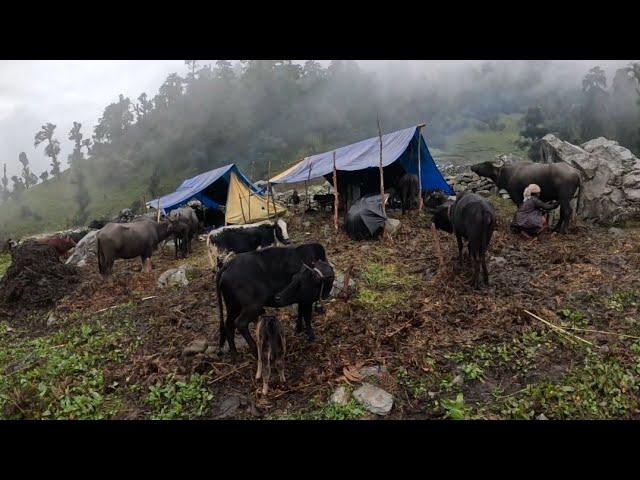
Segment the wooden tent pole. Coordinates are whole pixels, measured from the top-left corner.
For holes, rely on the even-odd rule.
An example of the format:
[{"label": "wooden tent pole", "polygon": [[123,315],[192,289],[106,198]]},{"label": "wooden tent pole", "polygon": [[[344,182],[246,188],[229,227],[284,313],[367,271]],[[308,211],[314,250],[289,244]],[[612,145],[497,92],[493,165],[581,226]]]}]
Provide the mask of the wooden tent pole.
[{"label": "wooden tent pole", "polygon": [[271,161],[269,158],[268,163],[268,175],[267,190],[266,194],[267,206],[267,219],[269,219],[270,218],[269,203],[270,178],[271,178]]},{"label": "wooden tent pole", "polygon": [[160,198],[158,198],[157,209],[157,222],[161,221],[160,220]]},{"label": "wooden tent pole", "polygon": [[339,197],[337,180],[336,159],[336,153],[334,150],[333,155],[333,169],[334,203],[334,226],[336,233],[338,230],[338,213]]},{"label": "wooden tent pole", "polygon": [[242,204],[242,200],[241,195],[242,194],[238,193],[238,196],[240,204],[242,214],[244,223],[245,224],[247,223]]},{"label": "wooden tent pole", "polygon": [[306,213],[306,210],[310,209],[311,204],[308,192],[308,183],[310,180],[310,178],[312,165],[310,162],[309,167],[308,179],[305,182],[305,193],[307,204],[307,208],[305,211]]},{"label": "wooden tent pole", "polygon": [[421,211],[423,207],[422,188],[421,165],[421,130],[425,125],[424,123],[417,126],[418,134],[418,166],[419,188],[419,204],[418,211]]},{"label": "wooden tent pole", "polygon": [[379,137],[380,149],[380,161],[379,165],[380,181],[380,190],[382,205],[382,210],[384,215],[386,216],[386,212],[384,198],[384,188],[383,165],[383,147],[382,134],[380,120],[378,114],[377,120]]}]

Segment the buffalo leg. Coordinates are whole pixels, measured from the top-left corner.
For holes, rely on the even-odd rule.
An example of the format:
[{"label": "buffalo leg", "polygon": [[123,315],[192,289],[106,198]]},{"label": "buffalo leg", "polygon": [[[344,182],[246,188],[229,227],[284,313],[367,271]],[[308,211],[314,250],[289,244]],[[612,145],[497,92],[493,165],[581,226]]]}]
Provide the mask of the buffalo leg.
[{"label": "buffalo leg", "polygon": [[281,383],[286,383],[285,372],[285,365],[284,354],[283,352],[283,356],[276,362],[279,373]]},{"label": "buffalo leg", "polygon": [[248,326],[251,322],[255,321],[258,316],[258,312],[253,310],[247,310],[243,309],[241,313],[235,321],[235,325],[238,329],[242,335],[249,346],[251,351],[252,355],[257,358],[257,346],[250,333]]},{"label": "buffalo leg", "polygon": [[263,365],[262,364],[263,360],[262,351],[262,344],[263,342],[260,333],[261,326],[259,322],[256,331],[256,338],[258,345],[257,356],[257,365],[256,380],[259,380],[262,376],[262,369]]},{"label": "buffalo leg", "polygon": [[561,217],[559,229],[559,233],[566,234],[567,230],[572,213],[571,205],[569,200],[563,200],[561,204]]},{"label": "buffalo leg", "polygon": [[303,314],[302,307],[299,303],[298,305],[297,314],[296,329],[296,333],[302,333],[303,329]]},{"label": "buffalo leg", "polygon": [[311,342],[315,340],[315,334],[313,330],[312,323],[312,306],[311,302],[310,304],[299,305],[303,310],[303,314],[305,322],[307,336],[309,341]]},{"label": "buffalo leg", "polygon": [[489,286],[489,278],[488,271],[486,263],[486,255],[482,255],[482,265],[483,275],[485,283],[485,285]]},{"label": "buffalo leg", "polygon": [[263,395],[267,395],[268,391],[268,383],[270,378],[271,370],[271,352],[269,352],[268,356],[267,354],[266,364],[264,367],[264,371],[262,377],[263,382],[262,393]]},{"label": "buffalo leg", "polygon": [[480,261],[477,257],[473,256],[472,255],[473,273],[473,278],[474,288],[479,289],[480,287]]},{"label": "buffalo leg", "polygon": [[459,265],[462,266],[463,264],[463,258],[462,256],[463,244],[462,240],[461,235],[460,235],[456,233],[456,237],[458,246],[459,256],[458,255]]},{"label": "buffalo leg", "polygon": [[174,236],[174,241],[175,255],[175,259],[178,259],[178,254],[179,244],[178,237],[176,236]]}]

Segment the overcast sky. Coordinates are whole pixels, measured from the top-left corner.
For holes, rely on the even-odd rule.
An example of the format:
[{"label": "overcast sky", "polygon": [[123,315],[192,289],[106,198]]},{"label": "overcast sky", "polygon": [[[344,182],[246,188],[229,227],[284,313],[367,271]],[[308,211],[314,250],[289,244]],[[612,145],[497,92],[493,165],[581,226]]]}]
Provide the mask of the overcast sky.
[{"label": "overcast sky", "polygon": [[[133,102],[142,91],[153,97],[168,74],[175,72],[184,75],[186,71],[184,60],[148,61],[86,61],[0,61],[0,163],[6,162],[9,177],[19,172],[18,154],[24,150],[30,160],[32,171],[39,175],[45,168],[50,169],[48,160],[44,155],[44,143],[36,150],[33,145],[34,135],[45,122],[57,124],[56,135],[61,144],[62,151],[60,159],[63,169],[67,168],[66,158],[73,148],[67,136],[75,120],[83,124],[82,131],[86,138],[92,135],[95,124],[108,104],[117,101],[119,93],[128,96]],[[433,73],[443,70],[454,71],[482,61],[381,61],[357,61],[363,68],[387,71],[402,67],[416,73]],[[617,66],[628,65],[629,61],[593,61],[558,62],[559,68],[570,76],[583,75],[592,65],[602,65],[609,73]],[[330,62],[320,60],[325,66]]]}]

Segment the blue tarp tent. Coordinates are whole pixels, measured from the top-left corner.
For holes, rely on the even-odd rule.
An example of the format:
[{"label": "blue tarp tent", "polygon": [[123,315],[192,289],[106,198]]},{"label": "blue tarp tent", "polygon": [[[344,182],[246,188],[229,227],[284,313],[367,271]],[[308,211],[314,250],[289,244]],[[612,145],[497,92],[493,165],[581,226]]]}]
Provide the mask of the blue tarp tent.
[{"label": "blue tarp tent", "polygon": [[[355,172],[369,169],[370,173],[376,173],[380,163],[380,137],[374,137],[353,144],[323,153],[307,157],[303,160],[270,180],[273,184],[298,183],[324,176],[332,183],[331,177],[333,170],[333,156],[334,150],[336,157],[336,171],[341,172]],[[454,191],[447,183],[438,169],[420,132],[419,126],[414,126],[409,128],[386,134],[382,136],[382,163],[387,177],[387,168],[393,165],[393,169],[418,175],[418,140],[420,148],[420,168],[422,191],[439,190],[448,195],[454,195]]]},{"label": "blue tarp tent", "polygon": [[[229,164],[201,174],[186,180],[173,192],[160,198],[160,209],[165,211],[167,214],[172,210],[179,207],[192,199],[196,199],[203,203],[204,206],[217,209],[226,204],[231,172],[235,173],[240,181],[248,187],[253,192],[258,192],[258,189],[253,184],[238,168],[235,164]],[[149,207],[154,208],[158,208],[158,198],[145,203]]]}]

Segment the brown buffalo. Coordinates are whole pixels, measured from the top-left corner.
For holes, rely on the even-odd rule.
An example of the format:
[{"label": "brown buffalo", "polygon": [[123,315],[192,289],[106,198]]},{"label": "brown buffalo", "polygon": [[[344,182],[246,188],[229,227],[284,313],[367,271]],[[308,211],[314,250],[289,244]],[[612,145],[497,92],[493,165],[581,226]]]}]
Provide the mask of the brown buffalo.
[{"label": "brown buffalo", "polygon": [[55,248],[59,256],[64,256],[70,249],[75,247],[76,243],[69,235],[63,236],[56,235],[37,240],[39,243],[49,245]]}]

